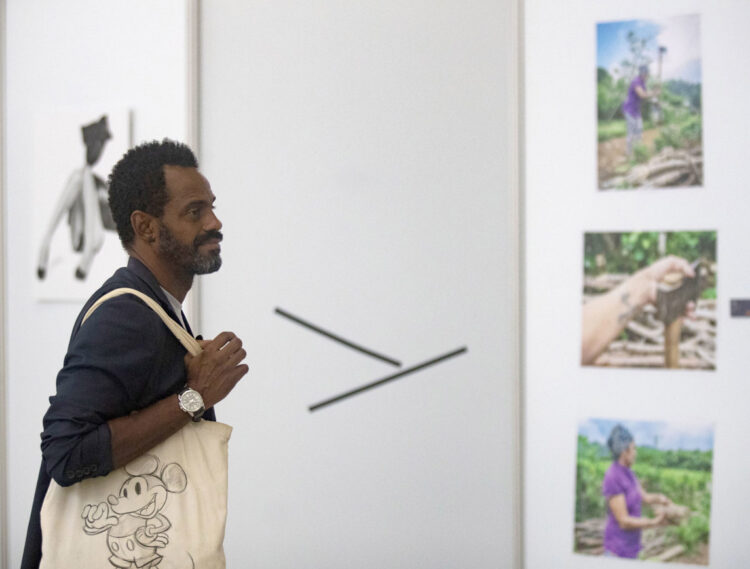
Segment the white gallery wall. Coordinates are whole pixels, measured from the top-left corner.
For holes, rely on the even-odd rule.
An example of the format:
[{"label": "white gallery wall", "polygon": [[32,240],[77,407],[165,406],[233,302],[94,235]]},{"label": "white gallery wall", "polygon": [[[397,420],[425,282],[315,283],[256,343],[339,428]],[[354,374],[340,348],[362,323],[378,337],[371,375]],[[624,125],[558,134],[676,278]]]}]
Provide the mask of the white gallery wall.
[{"label": "white gallery wall", "polygon": [[[750,502],[747,481],[750,465],[744,445],[750,421],[745,404],[750,394],[744,361],[750,330],[748,318],[729,318],[730,298],[748,298],[750,279],[745,166],[748,156],[746,135],[750,129],[750,108],[747,104],[750,4],[732,0],[700,1],[624,2],[577,0],[566,3],[526,0],[524,16],[524,105],[525,109],[524,178],[524,395],[524,565],[530,569],[627,566],[623,563],[573,553],[576,480],[576,445],[579,421],[591,418],[713,425],[714,441],[712,496],[710,520],[710,567],[728,569],[750,566],[743,517]],[[580,366],[584,232],[664,231],[711,230],[717,232],[718,281],[717,285],[715,371],[622,368]],[[699,14],[701,54],[704,180],[702,186],[652,190],[597,190],[597,22],[666,18],[689,14]]]},{"label": "white gallery wall", "polygon": [[[212,183],[225,233],[222,271],[203,280],[203,335],[231,329],[244,339],[251,371],[218,410],[219,418],[235,426],[230,446],[230,499],[226,546],[229,567],[486,568],[519,567],[518,481],[517,191],[516,2],[480,0],[438,2],[281,0],[273,2],[204,2],[202,8],[201,167]],[[469,351],[418,372],[310,413],[312,404],[464,347]],[[278,308],[399,361],[400,367],[354,352],[275,313]]]},{"label": "white gallery wall", "polygon": [[7,376],[5,409],[7,426],[7,567],[17,567],[20,563],[28,518],[40,460],[41,419],[55,388],[55,377],[62,363],[72,325],[82,303],[39,302],[34,298],[35,260],[38,252],[32,246],[35,172],[46,167],[43,158],[35,154],[33,123],[40,109],[94,107],[132,109],[135,141],[165,137],[184,139],[187,133],[187,10],[185,1],[177,0],[123,2],[23,0],[7,0],[5,153],[6,169],[4,205],[7,329],[8,335],[4,338]]}]

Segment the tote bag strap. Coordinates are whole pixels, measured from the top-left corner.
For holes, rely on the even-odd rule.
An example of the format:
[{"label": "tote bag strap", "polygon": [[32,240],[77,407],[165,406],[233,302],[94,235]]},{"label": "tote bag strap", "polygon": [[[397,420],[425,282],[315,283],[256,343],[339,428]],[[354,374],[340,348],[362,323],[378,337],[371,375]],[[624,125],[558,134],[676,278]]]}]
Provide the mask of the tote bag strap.
[{"label": "tote bag strap", "polygon": [[81,326],[101,304],[110,299],[125,294],[130,294],[139,298],[156,313],[175,336],[191,355],[196,356],[202,352],[202,348],[196,339],[181,326],[171,318],[163,308],[152,298],[136,289],[123,287],[111,291],[102,296],[91,306],[82,319]]}]

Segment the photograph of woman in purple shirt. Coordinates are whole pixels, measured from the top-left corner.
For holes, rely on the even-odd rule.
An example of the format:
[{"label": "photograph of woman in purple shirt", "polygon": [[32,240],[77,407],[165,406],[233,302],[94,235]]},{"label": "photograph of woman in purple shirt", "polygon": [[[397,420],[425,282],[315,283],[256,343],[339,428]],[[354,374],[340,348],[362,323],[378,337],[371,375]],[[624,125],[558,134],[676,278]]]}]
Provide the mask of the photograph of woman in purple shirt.
[{"label": "photograph of woman in purple shirt", "polygon": [[640,65],[638,74],[631,82],[628,89],[626,98],[622,106],[623,114],[626,120],[626,126],[627,132],[626,141],[627,157],[632,159],[635,145],[641,143],[643,130],[643,122],[641,106],[641,101],[653,98],[658,96],[660,92],[658,88],[652,91],[648,91],[646,85],[649,75],[649,69],[648,65]]},{"label": "photograph of woman in purple shirt", "polygon": [[613,458],[613,462],[603,478],[602,491],[607,503],[607,521],[604,534],[604,555],[625,558],[637,558],[641,548],[641,529],[659,526],[664,520],[664,511],[652,519],[641,516],[641,503],[670,505],[672,501],[662,494],[651,494],[646,492],[631,469],[635,462],[637,451],[632,434],[624,426],[616,425],[612,430],[607,443]]}]

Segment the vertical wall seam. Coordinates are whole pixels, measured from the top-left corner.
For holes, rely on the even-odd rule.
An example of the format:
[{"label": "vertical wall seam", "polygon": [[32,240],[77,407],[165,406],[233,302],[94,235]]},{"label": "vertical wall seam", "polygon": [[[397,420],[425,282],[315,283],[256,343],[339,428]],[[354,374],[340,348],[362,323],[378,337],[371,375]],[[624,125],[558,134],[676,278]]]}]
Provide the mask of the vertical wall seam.
[{"label": "vertical wall seam", "polygon": [[525,44],[524,40],[525,12],[525,0],[517,0],[516,38],[515,45],[517,46],[516,93],[517,99],[516,103],[517,115],[516,133],[518,198],[517,207],[518,224],[517,229],[518,278],[517,282],[518,290],[517,328],[518,338],[518,378],[517,382],[518,392],[516,400],[518,407],[518,484],[519,494],[518,499],[519,543],[518,568],[525,568],[525,488],[524,484],[525,464],[525,422],[526,408],[525,385],[526,380],[525,359],[525,306],[526,302],[525,287],[526,280],[525,221],[525,192],[526,188],[525,173],[525,65]]},{"label": "vertical wall seam", "polygon": [[5,284],[6,272],[6,245],[5,222],[6,210],[5,205],[5,158],[6,154],[5,97],[5,87],[6,29],[6,0],[0,0],[0,331],[2,335],[0,342],[0,567],[9,567],[9,556],[7,536],[8,532],[8,517],[7,506],[8,502],[7,483],[7,418],[6,387],[7,370],[6,345],[8,336],[6,318],[6,288]]},{"label": "vertical wall seam", "polygon": [[[186,24],[187,28],[185,49],[187,56],[186,82],[187,104],[186,128],[187,143],[198,157],[199,165],[201,161],[200,142],[201,137],[200,118],[201,33],[201,11],[200,0],[189,0],[187,6],[187,13]],[[202,278],[198,275],[194,280],[190,293],[187,318],[196,334],[202,330],[201,305]]]}]

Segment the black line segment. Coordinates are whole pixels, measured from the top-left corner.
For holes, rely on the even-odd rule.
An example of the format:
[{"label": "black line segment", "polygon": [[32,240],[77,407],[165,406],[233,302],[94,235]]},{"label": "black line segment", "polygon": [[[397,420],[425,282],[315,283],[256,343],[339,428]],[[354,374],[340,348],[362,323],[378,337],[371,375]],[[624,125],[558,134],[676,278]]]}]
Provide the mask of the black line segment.
[{"label": "black line segment", "polygon": [[280,308],[276,308],[275,312],[280,315],[315,332],[327,337],[348,347],[367,355],[394,366],[401,367],[402,363],[390,357],[380,354],[343,338],[302,319]]},{"label": "black line segment", "polygon": [[387,383],[405,376],[419,371],[465,353],[469,350],[466,346],[455,350],[401,371],[376,381],[317,403],[309,407],[309,411],[313,412],[319,409],[374,388],[379,387]]}]

